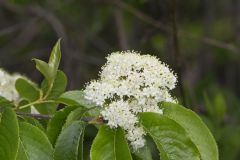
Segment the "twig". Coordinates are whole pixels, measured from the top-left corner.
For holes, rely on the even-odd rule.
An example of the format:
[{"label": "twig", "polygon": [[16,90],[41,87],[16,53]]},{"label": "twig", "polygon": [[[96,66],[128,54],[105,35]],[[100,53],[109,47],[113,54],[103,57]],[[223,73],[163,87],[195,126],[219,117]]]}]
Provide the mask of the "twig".
[{"label": "twig", "polygon": [[[32,117],[38,119],[50,119],[54,116],[51,115],[37,114],[22,112],[18,112],[17,110],[16,114],[18,115]],[[105,119],[104,121],[100,116],[100,118],[90,117],[83,117],[79,120],[86,122],[92,123],[96,123],[100,124],[101,123],[105,123]]]},{"label": "twig", "polygon": [[18,112],[17,110],[16,114],[19,115],[33,117],[39,119],[49,119],[53,117],[50,115],[37,114],[22,112]]},{"label": "twig", "polygon": [[[101,0],[104,2],[114,5],[127,11],[142,21],[155,27],[165,32],[173,32],[172,28],[160,22],[145,14],[131,6],[122,1],[110,0]],[[240,53],[240,48],[239,48],[234,45],[230,44],[214,39],[207,37],[200,37],[196,35],[186,32],[182,30],[179,30],[178,33],[179,36],[184,37],[195,40],[197,40],[205,44],[216,47],[228,50],[238,54]]]}]

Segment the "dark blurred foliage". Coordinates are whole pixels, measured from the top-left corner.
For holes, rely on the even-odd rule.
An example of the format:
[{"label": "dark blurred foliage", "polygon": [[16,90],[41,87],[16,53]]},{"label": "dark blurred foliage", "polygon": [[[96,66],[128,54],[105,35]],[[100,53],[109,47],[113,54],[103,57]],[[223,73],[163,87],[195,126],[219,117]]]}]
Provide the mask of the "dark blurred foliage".
[{"label": "dark blurred foliage", "polygon": [[[166,0],[81,0],[13,0],[9,1],[0,0],[0,66],[12,72],[21,72],[37,82],[42,78],[34,67],[34,63],[30,61],[32,58],[47,59],[54,44],[58,38],[62,37],[63,58],[61,64],[61,69],[67,74],[69,81],[68,89],[78,89],[83,87],[86,82],[97,77],[100,68],[105,62],[105,56],[113,51],[126,50],[135,50],[147,54],[155,55],[168,64],[176,71],[179,77],[179,86],[175,91],[180,102],[199,113],[211,129],[219,145],[221,160],[235,160],[240,159],[240,46],[240,0],[194,0],[188,1]],[[89,132],[86,146],[90,144],[91,138],[95,133]]]}]

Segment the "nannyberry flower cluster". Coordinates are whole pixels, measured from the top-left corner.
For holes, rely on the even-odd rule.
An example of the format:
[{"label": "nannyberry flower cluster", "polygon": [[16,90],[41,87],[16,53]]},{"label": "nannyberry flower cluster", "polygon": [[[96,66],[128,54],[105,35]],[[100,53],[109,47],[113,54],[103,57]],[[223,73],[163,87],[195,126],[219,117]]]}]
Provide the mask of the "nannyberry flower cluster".
[{"label": "nannyberry flower cluster", "polygon": [[84,91],[87,100],[101,107],[102,107],[101,116],[108,121],[107,125],[112,128],[122,127],[126,132],[126,137],[135,151],[144,146],[145,141],[144,137],[145,133],[142,127],[138,123],[137,114],[141,112],[156,112],[162,114],[162,110],[158,106],[160,102],[164,101],[173,102],[177,101],[170,95],[169,91],[175,88],[177,80],[176,75],[170,70],[168,66],[155,57],[148,55],[141,55],[133,51],[126,51],[124,52],[117,52],[113,53],[107,57],[107,63],[102,68],[99,79],[90,82],[86,87]]}]

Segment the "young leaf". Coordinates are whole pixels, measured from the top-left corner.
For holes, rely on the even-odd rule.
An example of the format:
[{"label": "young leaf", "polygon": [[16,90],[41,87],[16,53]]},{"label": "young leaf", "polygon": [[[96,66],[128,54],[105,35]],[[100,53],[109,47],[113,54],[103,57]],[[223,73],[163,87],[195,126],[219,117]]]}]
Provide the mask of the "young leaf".
[{"label": "young leaf", "polygon": [[52,146],[47,137],[40,129],[30,124],[25,122],[21,122],[19,126],[20,126],[20,139],[21,143],[20,144],[20,148],[18,152],[17,160],[53,160],[53,150]]},{"label": "young leaf", "polygon": [[34,60],[36,64],[36,68],[40,71],[47,80],[49,84],[54,80],[54,76],[55,76],[53,72],[52,68],[50,68],[48,64],[45,62],[41,60],[37,59],[32,59]]},{"label": "young leaf", "polygon": [[12,109],[7,107],[1,110],[4,112],[1,114],[0,115],[0,155],[0,159],[3,160],[15,160],[17,153],[18,146],[19,140],[19,131],[17,119],[16,115]]},{"label": "young leaf", "polygon": [[61,48],[60,44],[61,40],[60,38],[56,43],[51,53],[48,64],[50,68],[52,68],[54,76],[56,75],[60,62],[61,58]]},{"label": "young leaf", "polygon": [[26,79],[20,78],[16,81],[15,85],[16,89],[20,95],[22,97],[23,97],[29,101],[32,102],[38,99],[39,99],[40,95],[40,90],[33,84],[29,82]]},{"label": "young leaf", "polygon": [[51,53],[49,60],[49,62],[47,63],[41,60],[36,59],[32,59],[36,62],[36,67],[44,76],[47,80],[50,86],[53,82],[56,76],[60,61],[61,57],[60,42],[61,40],[59,39],[55,45]]},{"label": "young leaf", "polygon": [[124,135],[124,131],[121,128],[115,129],[114,130],[107,127],[108,126],[102,125],[104,126],[101,126],[97,135],[93,142],[90,155],[91,159],[92,160],[132,160],[132,159],[127,142]]},{"label": "young leaf", "polygon": [[60,133],[64,124],[65,124],[66,119],[70,112],[74,110],[75,109],[77,108],[75,107],[67,107],[55,113],[53,117],[49,122],[47,128],[47,134],[49,139],[53,146],[54,145],[55,145],[56,140]]},{"label": "young leaf", "polygon": [[[83,156],[78,154],[80,153],[82,154],[82,145],[83,140],[80,139],[84,137],[81,135],[85,133],[84,132],[85,125],[83,122],[77,121],[75,122],[63,130],[59,136],[56,143],[54,153],[54,160],[78,160],[79,157],[81,157]],[[79,159],[82,160],[82,158]],[[80,149],[81,151],[79,151]]]},{"label": "young leaf", "polygon": [[192,142],[183,128],[177,123],[175,121],[168,118],[162,115],[157,113],[146,112],[144,113],[140,113],[140,121],[146,132],[152,137],[156,144],[160,152],[160,154],[161,160],[200,160],[200,156],[196,147]]},{"label": "young leaf", "polygon": [[65,91],[67,84],[67,78],[63,71],[58,70],[57,73],[57,74],[54,80],[51,89],[50,87],[46,80],[45,79],[42,83],[42,89],[44,93],[44,95],[49,94],[46,97],[46,99],[53,99],[57,98]]},{"label": "young leaf", "polygon": [[218,149],[215,141],[214,138],[209,130],[197,114],[190,110],[185,108],[182,106],[177,104],[169,103],[163,103],[162,107],[164,110],[164,115],[171,119],[175,120],[178,123],[185,129],[187,133],[198,149],[200,153],[201,157],[202,160],[218,160]]}]

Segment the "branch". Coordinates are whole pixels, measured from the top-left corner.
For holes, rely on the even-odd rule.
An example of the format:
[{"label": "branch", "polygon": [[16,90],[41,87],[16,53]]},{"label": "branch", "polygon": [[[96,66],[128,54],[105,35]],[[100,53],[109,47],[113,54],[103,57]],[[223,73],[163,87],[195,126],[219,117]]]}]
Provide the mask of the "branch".
[{"label": "branch", "polygon": [[33,117],[37,119],[50,119],[53,117],[50,115],[37,114],[22,112],[18,112],[17,110],[16,114],[19,115]]},{"label": "branch", "polygon": [[[18,115],[32,117],[38,119],[50,119],[54,116],[51,115],[37,114],[22,112],[18,112],[17,110],[16,114]],[[96,117],[98,118],[94,117],[83,117],[79,120],[86,122],[91,123],[97,124],[95,123],[99,124],[106,123],[105,119],[104,121],[102,117]]]}]

